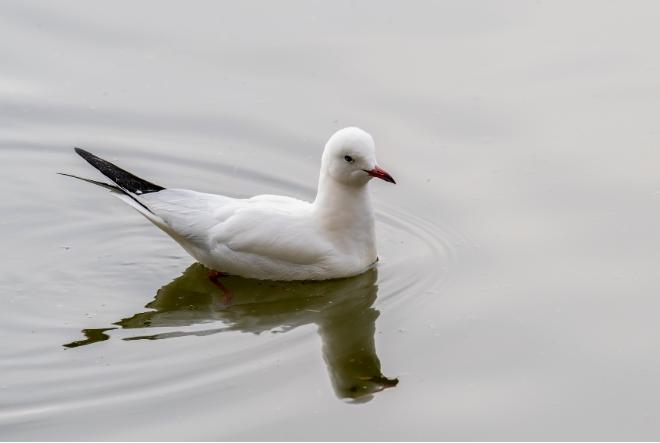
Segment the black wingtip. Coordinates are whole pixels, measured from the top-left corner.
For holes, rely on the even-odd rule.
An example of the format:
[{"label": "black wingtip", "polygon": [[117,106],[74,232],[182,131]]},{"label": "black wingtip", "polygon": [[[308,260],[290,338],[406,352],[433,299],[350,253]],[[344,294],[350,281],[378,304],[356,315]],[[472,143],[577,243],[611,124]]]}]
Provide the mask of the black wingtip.
[{"label": "black wingtip", "polygon": [[94,167],[124,190],[136,194],[143,194],[161,191],[165,188],[142,179],[107,161],[79,147],[74,147],[74,151]]},{"label": "black wingtip", "polygon": [[57,172],[57,174],[73,178],[94,184],[101,187],[105,188],[113,192],[117,192],[125,195],[129,197],[142,207],[148,211],[153,213],[150,208],[149,208],[135,196],[118,186],[78,176],[66,173]]},{"label": "black wingtip", "polygon": [[57,174],[68,177],[73,178],[90,183],[94,184],[101,187],[105,188],[111,191],[118,192],[126,194],[120,187],[106,183],[82,177],[77,176],[72,174],[57,172]]},{"label": "black wingtip", "polygon": [[89,162],[93,165],[90,160],[91,159],[97,159],[101,160],[101,159],[90,152],[78,147],[74,147],[74,151],[83,158]]}]

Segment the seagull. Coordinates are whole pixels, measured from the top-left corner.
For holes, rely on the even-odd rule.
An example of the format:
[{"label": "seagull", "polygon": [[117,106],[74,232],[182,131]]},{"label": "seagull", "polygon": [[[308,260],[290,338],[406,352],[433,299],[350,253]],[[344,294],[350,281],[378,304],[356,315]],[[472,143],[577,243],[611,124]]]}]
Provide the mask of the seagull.
[{"label": "seagull", "polygon": [[193,258],[211,270],[210,279],[227,274],[253,279],[282,281],[335,279],[359,275],[374,266],[378,259],[374,229],[374,213],[367,185],[373,177],[395,184],[391,175],[377,165],[373,138],[363,130],[352,126],[338,131],[330,137],[324,148],[316,197],[313,202],[277,195],[259,195],[244,199],[183,189],[165,188],[142,179],[80,148],[74,151],[114,183],[112,184],[67,174],[61,174],[101,186],[132,207],[181,245]]}]

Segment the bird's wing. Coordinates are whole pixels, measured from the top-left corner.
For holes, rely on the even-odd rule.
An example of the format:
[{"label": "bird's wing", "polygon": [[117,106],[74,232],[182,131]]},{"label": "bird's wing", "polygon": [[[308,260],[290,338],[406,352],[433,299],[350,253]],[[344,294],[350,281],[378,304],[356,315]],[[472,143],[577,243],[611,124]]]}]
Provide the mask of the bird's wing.
[{"label": "bird's wing", "polygon": [[279,262],[298,265],[318,264],[332,251],[332,247],[316,229],[311,217],[311,205],[306,202],[282,196],[259,196],[243,201],[241,207],[235,209],[234,213],[214,230],[214,240],[234,251],[270,259]]},{"label": "bird's wing", "polygon": [[213,228],[227,219],[232,213],[228,210],[237,200],[229,197],[180,189],[165,189],[161,191],[140,196],[140,200],[156,215],[164,221],[165,226],[161,226],[165,231],[188,241],[192,244],[203,249],[208,249],[210,242],[210,232]]}]

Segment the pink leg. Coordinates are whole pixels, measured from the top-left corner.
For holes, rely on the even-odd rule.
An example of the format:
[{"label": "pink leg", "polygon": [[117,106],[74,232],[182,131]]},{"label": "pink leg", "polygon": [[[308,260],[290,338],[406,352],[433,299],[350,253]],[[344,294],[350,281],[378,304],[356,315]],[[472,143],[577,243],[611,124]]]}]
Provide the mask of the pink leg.
[{"label": "pink leg", "polygon": [[232,292],[218,280],[222,277],[228,276],[228,274],[222,272],[216,271],[210,271],[208,276],[210,281],[217,287],[218,287],[223,294],[223,304],[227,305],[231,304],[233,297]]}]

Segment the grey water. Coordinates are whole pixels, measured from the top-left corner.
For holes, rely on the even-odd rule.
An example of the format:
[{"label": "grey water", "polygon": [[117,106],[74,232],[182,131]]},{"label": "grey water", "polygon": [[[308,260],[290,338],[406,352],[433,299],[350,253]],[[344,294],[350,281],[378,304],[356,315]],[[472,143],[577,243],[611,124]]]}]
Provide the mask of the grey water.
[{"label": "grey water", "polygon": [[[0,379],[0,440],[246,439],[657,440],[660,436],[660,271],[660,27],[660,3],[647,1],[470,1],[248,1],[234,2],[160,2],[6,1],[0,4]],[[224,282],[235,296],[227,301],[179,246],[104,190],[55,174],[62,171],[98,179],[94,171],[71,150],[79,145],[159,185],[241,196],[272,192],[313,199],[323,144],[336,129],[356,124],[374,135],[380,163],[399,183],[370,183],[377,214],[378,267],[356,278],[316,283],[259,282],[229,276]]]}]

